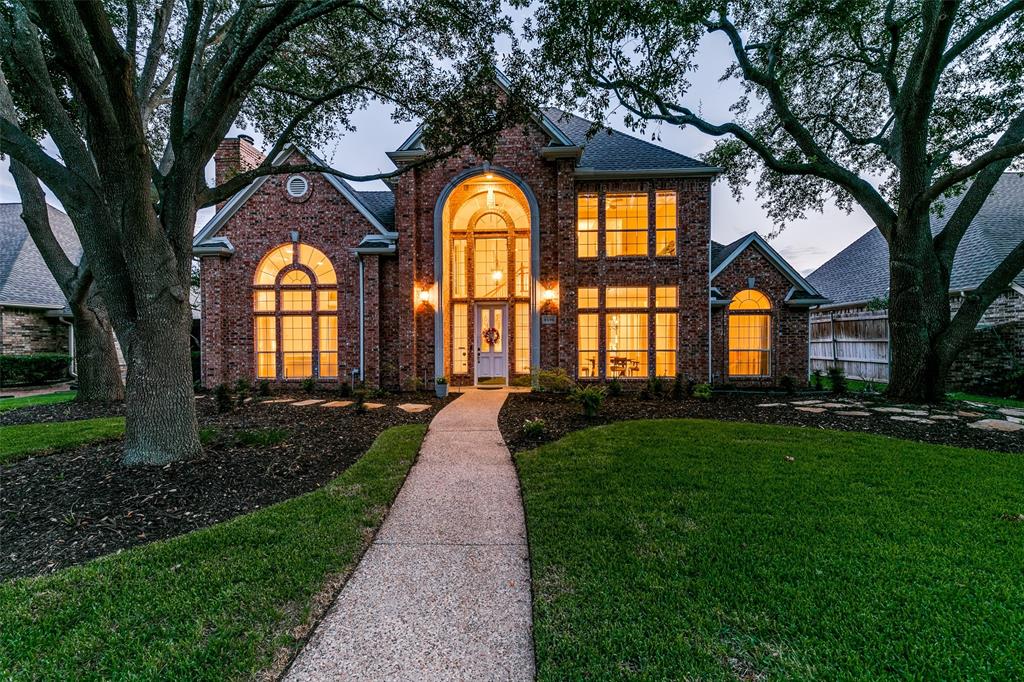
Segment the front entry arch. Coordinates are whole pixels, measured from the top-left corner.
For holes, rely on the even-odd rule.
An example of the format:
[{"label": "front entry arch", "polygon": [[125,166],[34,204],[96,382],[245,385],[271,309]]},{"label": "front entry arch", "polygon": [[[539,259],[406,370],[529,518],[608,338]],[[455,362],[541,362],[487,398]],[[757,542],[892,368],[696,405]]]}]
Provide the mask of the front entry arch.
[{"label": "front entry arch", "polygon": [[[435,376],[449,376],[455,384],[477,383],[481,376],[495,376],[494,362],[505,362],[504,381],[515,375],[527,375],[540,363],[538,287],[540,261],[538,204],[530,188],[518,177],[506,169],[484,165],[463,172],[452,179],[441,193],[435,206],[434,227],[434,271],[437,303],[434,315],[435,357]],[[481,334],[488,329],[497,329],[494,325],[484,328],[482,314],[490,321],[498,314],[502,325],[500,353]]]}]

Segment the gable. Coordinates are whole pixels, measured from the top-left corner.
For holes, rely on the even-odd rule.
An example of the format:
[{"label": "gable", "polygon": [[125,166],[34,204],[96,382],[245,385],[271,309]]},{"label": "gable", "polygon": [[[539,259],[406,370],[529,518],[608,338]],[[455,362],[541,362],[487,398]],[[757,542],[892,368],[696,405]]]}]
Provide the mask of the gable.
[{"label": "gable", "polygon": [[[724,274],[737,259],[749,253],[756,253],[791,285],[784,302],[790,305],[821,305],[829,302],[813,285],[804,278],[756,232],[753,232],[727,245],[711,242],[711,270],[709,281],[713,291],[716,278]],[[729,302],[719,299],[713,295],[713,303],[719,305]]]}]

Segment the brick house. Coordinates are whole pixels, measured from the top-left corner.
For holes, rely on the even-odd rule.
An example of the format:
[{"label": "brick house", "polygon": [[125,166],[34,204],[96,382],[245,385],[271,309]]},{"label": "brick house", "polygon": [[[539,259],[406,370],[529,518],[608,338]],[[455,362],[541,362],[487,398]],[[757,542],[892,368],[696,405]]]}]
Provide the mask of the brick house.
[{"label": "brick house", "polygon": [[[246,377],[288,382],[314,376],[324,383],[364,379],[368,386],[407,387],[445,375],[454,384],[526,382],[534,370],[560,368],[581,381],[681,376],[698,382],[772,384],[784,376],[806,380],[808,308],[825,300],[756,233],[724,246],[711,241],[710,189],[719,169],[617,131],[603,130],[588,138],[590,122],[554,109],[538,110],[532,122],[503,131],[492,160],[467,153],[401,174],[388,191],[359,191],[337,177],[318,174],[284,174],[261,178],[225,203],[195,237],[194,252],[201,261],[203,382],[206,387]],[[219,180],[264,158],[245,135],[222,142],[215,158]],[[426,153],[418,131],[388,156],[400,168]],[[271,162],[279,165],[318,160],[307,151],[290,146]]]}]

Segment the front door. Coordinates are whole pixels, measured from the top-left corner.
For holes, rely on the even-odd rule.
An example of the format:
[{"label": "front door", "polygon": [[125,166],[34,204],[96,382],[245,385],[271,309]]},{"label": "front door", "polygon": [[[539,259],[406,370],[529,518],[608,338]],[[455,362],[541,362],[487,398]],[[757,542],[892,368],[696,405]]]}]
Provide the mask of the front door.
[{"label": "front door", "polygon": [[505,304],[481,304],[476,307],[476,383],[505,383],[507,379],[507,309]]}]

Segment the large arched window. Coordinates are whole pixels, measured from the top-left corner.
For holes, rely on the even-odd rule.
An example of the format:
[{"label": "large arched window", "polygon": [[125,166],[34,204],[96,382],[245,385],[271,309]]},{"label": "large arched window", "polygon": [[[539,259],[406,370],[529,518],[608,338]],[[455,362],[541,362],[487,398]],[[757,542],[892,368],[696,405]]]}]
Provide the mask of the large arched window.
[{"label": "large arched window", "polygon": [[257,267],[253,282],[254,338],[257,377],[263,379],[304,379],[309,377],[334,378],[338,376],[337,343],[338,294],[336,274],[330,261],[323,252],[306,244],[297,243],[278,246],[267,253]]},{"label": "large arched window", "polygon": [[771,304],[767,297],[759,291],[748,289],[737,293],[730,302],[728,310],[729,348],[729,375],[735,377],[762,377],[770,375],[771,334]]}]

